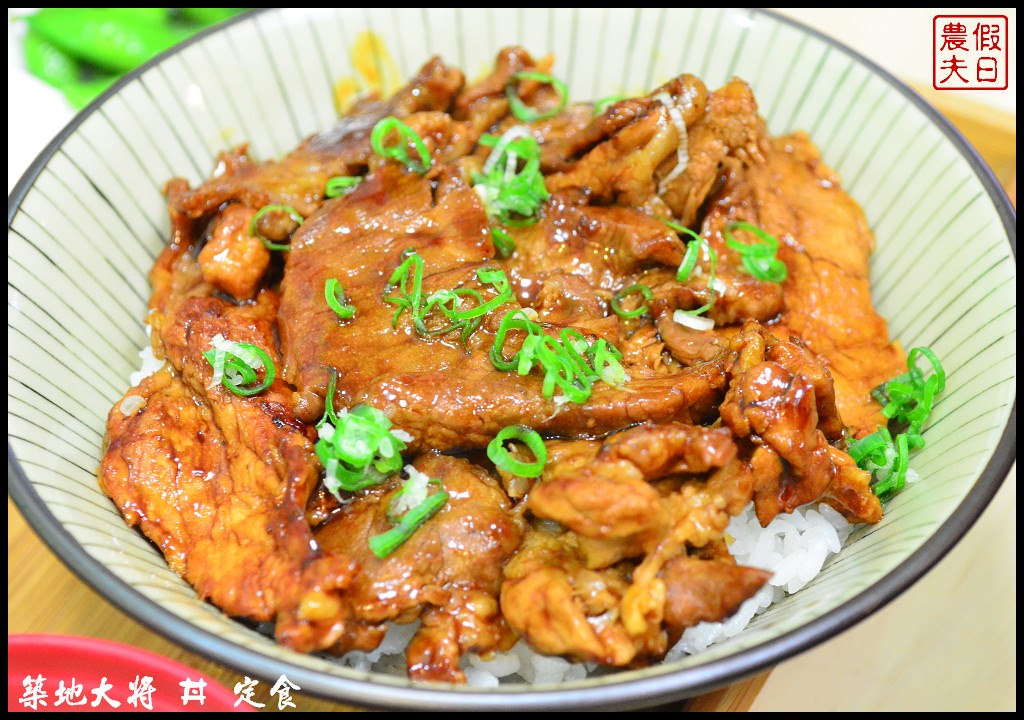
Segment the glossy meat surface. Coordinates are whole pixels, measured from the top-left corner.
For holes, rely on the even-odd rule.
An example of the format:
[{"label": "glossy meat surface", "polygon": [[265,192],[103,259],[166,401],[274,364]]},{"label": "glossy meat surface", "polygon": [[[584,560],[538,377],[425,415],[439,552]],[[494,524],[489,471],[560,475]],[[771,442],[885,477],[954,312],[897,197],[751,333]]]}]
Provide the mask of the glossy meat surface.
[{"label": "glossy meat surface", "polygon": [[[904,357],[871,304],[868,260],[875,241],[865,218],[804,134],[770,139],[750,87],[738,78],[715,90],[684,74],[645,95],[616,102],[599,114],[586,102],[564,106],[552,86],[516,74],[552,71],[551,60],[509,47],[498,54],[493,71],[467,84],[461,71],[434,57],[395,97],[361,97],[334,127],[307,139],[282,159],[261,162],[244,146],[222,153],[211,179],[195,187],[177,178],[166,186],[172,233],[150,274],[152,346],[166,367],[130,390],[108,415],[108,443],[99,473],[102,488],[199,594],[231,615],[274,623],[278,642],[299,651],[339,654],[376,649],[391,624],[419,623],[405,654],[408,677],[418,681],[466,682],[468,652],[488,657],[523,639],[537,651],[619,668],[659,661],[688,627],[725,619],[769,580],[770,572],[738,565],[729,552],[728,522],[751,504],[762,525],[807,503],[826,502],[852,522],[879,522],[883,509],[863,472],[845,450],[882,421],[870,389],[906,370]],[[611,347],[619,372],[593,373],[591,393],[579,402],[545,388],[544,371],[525,362],[501,371],[491,353],[503,316],[514,309],[550,338],[584,338],[570,348]],[[334,427],[321,425],[329,404],[341,416],[364,404],[382,412],[404,444],[401,459],[376,483],[352,491],[336,488]],[[501,222],[480,177],[502,134],[534,139],[545,193],[533,217]],[[503,271],[510,289],[463,337],[437,311],[418,320],[399,303],[394,272],[413,252],[423,261],[421,300],[454,290],[490,301],[500,292],[480,272]],[[264,349],[278,374],[267,389],[246,398],[215,382],[208,352],[218,337]],[[388,554],[376,555],[369,541],[399,524],[393,503],[420,472],[448,499]],[[788,276],[784,283],[755,279],[725,238],[733,221],[750,222],[778,238]],[[501,430],[518,424],[540,434],[548,456],[536,477],[519,476],[486,450]],[[371,131],[391,115],[422,139],[431,167],[413,168],[373,151]],[[553,116],[524,122],[511,114],[508,91]],[[718,257],[711,283],[710,253],[701,250],[689,274],[677,272],[695,238],[695,232]],[[355,314],[340,318],[324,295],[331,279]],[[335,176],[359,178],[353,190],[328,199],[325,183]],[[525,332],[513,329],[500,352],[506,361],[524,346]],[[677,322],[675,312],[708,305],[694,328]],[[521,462],[533,461],[532,452],[515,442],[502,447]],[[252,219],[266,204],[287,204],[303,219],[278,211]],[[497,248],[492,231],[500,226],[513,246]],[[529,163],[505,159],[506,180]],[[254,231],[285,249],[268,249]]]},{"label": "glossy meat surface", "polygon": [[[327,553],[352,558],[360,569],[346,595],[353,608],[353,619],[371,625],[398,619],[408,623],[419,615],[423,622],[408,656],[409,674],[415,679],[457,681],[465,679],[458,665],[461,654],[468,651],[482,653],[496,650],[508,634],[498,610],[497,598],[504,562],[520,544],[522,533],[519,520],[510,514],[511,503],[498,484],[486,471],[462,459],[429,453],[421,456],[414,466],[430,477],[440,480],[451,499],[435,518],[392,554],[381,560],[370,551],[367,539],[389,527],[386,510],[397,488],[390,485],[361,496],[316,531],[316,540]],[[453,629],[455,643],[447,642],[450,633],[435,628]],[[337,651],[350,649],[342,644]]]},{"label": "glossy meat surface", "polygon": [[[463,348],[456,333],[433,339],[418,337],[406,315],[393,327],[394,307],[381,301],[388,292],[389,272],[400,265],[403,251],[414,248],[424,260],[424,294],[452,286],[472,286],[477,269],[495,264],[485,216],[475,193],[456,178],[432,193],[430,180],[389,168],[372,177],[348,197],[328,203],[295,234],[283,281],[280,326],[286,377],[298,387],[299,412],[309,421],[319,416],[331,368],[339,371],[337,401],[344,406],[364,402],[384,410],[398,427],[413,434],[419,447],[447,450],[485,446],[505,425],[522,424],[558,435],[598,435],[646,420],[703,420],[725,388],[721,364],[710,363],[669,376],[636,377],[624,391],[600,383],[586,405],[558,404],[542,396],[540,378],[496,371],[486,352],[493,340],[496,311]],[[603,235],[631,251],[618,253],[629,270],[634,252],[660,252],[674,261],[680,246],[659,228],[652,240],[639,237],[648,227],[628,238],[614,226]],[[341,322],[323,302],[324,282],[337,276],[356,311],[356,320]],[[589,253],[582,238],[577,246]]]},{"label": "glossy meat surface", "polygon": [[[824,358],[834,381],[837,405],[846,424],[859,436],[871,432],[883,421],[877,404],[870,397],[870,390],[905,371],[905,360],[899,347],[889,341],[886,322],[874,309],[870,292],[869,257],[876,241],[859,206],[840,187],[838,176],[821,162],[818,151],[802,133],[773,140],[766,164],[752,165],[728,174],[725,184],[711,200],[710,211],[705,223],[705,233],[716,237],[731,220],[746,219],[774,234],[782,244],[778,255],[787,265],[789,276],[783,287],[785,307],[772,331],[783,340],[789,332],[799,337],[813,352]],[[725,257],[731,252],[720,247]]]}]

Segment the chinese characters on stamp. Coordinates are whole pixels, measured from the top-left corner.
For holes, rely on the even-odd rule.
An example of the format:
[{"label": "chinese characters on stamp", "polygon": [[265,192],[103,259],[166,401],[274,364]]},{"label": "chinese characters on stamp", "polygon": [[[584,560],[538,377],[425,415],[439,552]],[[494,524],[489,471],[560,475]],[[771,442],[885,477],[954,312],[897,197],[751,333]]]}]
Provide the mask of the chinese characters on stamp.
[{"label": "chinese characters on stamp", "polygon": [[940,90],[978,90],[982,89],[1003,90],[1008,88],[1008,58],[1009,30],[1007,17],[1002,15],[936,15],[933,19],[933,88]]}]

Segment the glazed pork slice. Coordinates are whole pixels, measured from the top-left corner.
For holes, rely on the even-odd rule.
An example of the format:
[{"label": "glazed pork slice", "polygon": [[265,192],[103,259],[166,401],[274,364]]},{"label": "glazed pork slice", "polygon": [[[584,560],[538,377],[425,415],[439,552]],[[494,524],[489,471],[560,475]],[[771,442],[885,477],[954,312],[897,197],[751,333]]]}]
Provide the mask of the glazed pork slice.
[{"label": "glazed pork slice", "polygon": [[622,558],[634,557],[653,551],[678,518],[652,482],[671,475],[705,473],[724,466],[734,458],[737,449],[727,428],[713,429],[679,423],[645,424],[611,435],[603,441],[549,442],[549,461],[541,480],[527,496],[527,507],[537,517],[556,521],[580,536],[580,548],[589,567],[604,567]]},{"label": "glazed pork slice", "polygon": [[255,211],[268,204],[284,204],[293,207],[304,216],[313,212],[323,200],[325,184],[330,177],[357,175],[364,171],[372,154],[370,135],[375,124],[389,115],[404,118],[419,112],[443,112],[448,109],[464,80],[462,72],[435,57],[426,63],[409,83],[385,102],[369,97],[358,103],[331,128],[308,138],[296,149],[278,162],[258,163],[251,157],[247,145],[219,155],[216,171],[210,180],[173,198],[171,208],[194,218],[213,215],[224,202],[240,202]]},{"label": "glazed pork slice", "polygon": [[738,264],[737,254],[723,245],[722,232],[732,220],[749,221],[779,238],[779,256],[788,267],[788,277],[783,286],[785,307],[770,331],[784,341],[791,333],[801,338],[808,348],[823,359],[835,383],[836,403],[843,421],[858,436],[869,433],[885,422],[878,404],[869,396],[872,388],[906,371],[902,350],[889,340],[887,324],[873,307],[869,277],[869,258],[876,242],[861,207],[841,189],[838,176],[823,163],[816,148],[803,132],[772,140],[766,163],[732,169],[720,190],[710,198],[703,233],[719,251],[719,264]]},{"label": "glazed pork slice", "polygon": [[[374,626],[388,621],[411,622],[419,616],[423,621],[407,652],[408,672],[413,679],[465,682],[458,660],[465,651],[484,653],[504,648],[511,636],[500,615],[497,598],[505,561],[518,548],[522,535],[521,520],[511,512],[511,503],[494,478],[482,468],[462,459],[427,452],[415,461],[414,468],[441,483],[450,497],[444,507],[390,555],[380,559],[370,550],[369,537],[389,529],[388,505],[397,491],[397,482],[383,485],[359,496],[316,531],[316,540],[326,552],[353,558],[360,569],[346,595],[353,608],[352,621]],[[342,640],[332,650],[341,653],[352,649],[352,645]]]},{"label": "glazed pork slice", "polygon": [[194,586],[198,594],[232,615],[265,621],[315,599],[333,596],[351,580],[352,565],[340,557],[327,559],[316,548],[303,514],[304,495],[317,477],[310,443],[293,428],[274,424],[288,413],[279,405],[277,414],[265,412],[267,400],[207,403],[167,369],[145,379],[111,410],[108,422],[109,443],[100,470],[100,484],[132,525],[137,525],[160,548],[172,569]]},{"label": "glazed pork slice", "polygon": [[340,623],[349,611],[341,592],[351,581],[355,566],[342,556],[326,557],[317,546],[305,518],[305,506],[320,474],[309,431],[290,411],[291,392],[279,379],[260,395],[238,397],[219,383],[211,386],[213,367],[202,354],[218,336],[259,346],[279,365],[273,330],[276,298],[265,290],[254,303],[238,306],[205,294],[202,283],[186,291],[196,273],[185,252],[171,273],[182,292],[169,293],[159,320],[158,345],[171,365],[134,387],[108,417],[108,444],[100,470],[100,485],[127,517],[161,548],[171,567],[191,583],[199,594],[232,615],[258,620],[278,620],[278,639],[287,644],[312,622]]},{"label": "glazed pork slice", "polygon": [[[373,172],[354,193],[328,203],[295,233],[287,262],[279,319],[285,377],[297,387],[296,414],[311,423],[323,413],[323,398],[331,373],[338,373],[336,402],[343,407],[366,402],[386,412],[398,427],[415,435],[414,447],[446,450],[484,446],[506,425],[526,424],[542,432],[569,437],[596,436],[647,420],[703,421],[725,391],[724,358],[673,374],[633,378],[623,389],[597,383],[587,404],[559,403],[542,395],[542,378],[536,373],[525,376],[496,370],[488,357],[497,323],[505,312],[520,306],[512,300],[493,311],[463,347],[456,332],[434,338],[418,336],[405,312],[394,324],[395,306],[386,302],[389,278],[409,248],[424,258],[424,293],[474,284],[478,269],[495,264],[486,216],[476,193],[454,172],[443,171],[434,179],[424,178],[391,164]],[[324,300],[324,283],[337,277],[356,312],[351,320],[340,321]]]}]

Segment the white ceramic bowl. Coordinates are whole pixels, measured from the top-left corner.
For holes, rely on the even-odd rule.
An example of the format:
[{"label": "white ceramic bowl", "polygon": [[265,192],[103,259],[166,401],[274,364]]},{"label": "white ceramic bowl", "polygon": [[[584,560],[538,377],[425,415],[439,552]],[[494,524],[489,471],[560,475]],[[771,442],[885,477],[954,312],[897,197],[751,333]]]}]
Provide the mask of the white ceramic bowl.
[{"label": "white ceramic bowl", "polygon": [[[126,612],[183,645],[249,674],[273,678],[285,672],[306,691],[359,703],[411,707],[627,707],[666,701],[729,683],[822,641],[891,600],[941,558],[972,524],[994,494],[1015,456],[1015,215],[998,185],[969,145],[933,108],[876,66],[823,36],[770,14],[748,10],[570,9],[276,10],[258,13],[197,37],[126,78],[73,121],[38,158],[9,198],[9,492],[37,532],[78,574]],[[889,503],[882,524],[859,529],[849,547],[805,590],[759,616],[739,639],[683,661],[550,687],[502,686],[501,691],[413,685],[403,678],[355,672],[321,657],[298,655],[199,601],[142,536],[129,528],[95,482],[107,412],[125,389],[146,338],[142,320],[149,291],[146,273],[169,231],[161,183],[175,175],[197,183],[209,173],[216,152],[247,139],[257,157],[276,158],[336,118],[332,93],[336,80],[378,74],[389,91],[435,52],[473,75],[487,67],[499,47],[519,43],[538,56],[552,51],[575,100],[646,90],[683,71],[694,72],[715,88],[735,74],[750,82],[773,135],[805,128],[865,211],[879,239],[873,267],[874,301],[903,346],[929,345],[948,368],[949,384],[925,433],[929,444],[912,461],[924,479]]]}]

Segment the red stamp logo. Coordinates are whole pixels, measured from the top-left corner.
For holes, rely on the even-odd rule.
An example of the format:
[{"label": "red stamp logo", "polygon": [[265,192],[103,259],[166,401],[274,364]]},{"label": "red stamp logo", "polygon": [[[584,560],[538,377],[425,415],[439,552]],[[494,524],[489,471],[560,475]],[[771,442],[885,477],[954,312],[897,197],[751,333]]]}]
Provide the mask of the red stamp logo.
[{"label": "red stamp logo", "polygon": [[938,90],[1004,90],[1008,88],[1008,17],[1000,15],[938,15],[933,17],[933,87]]}]

